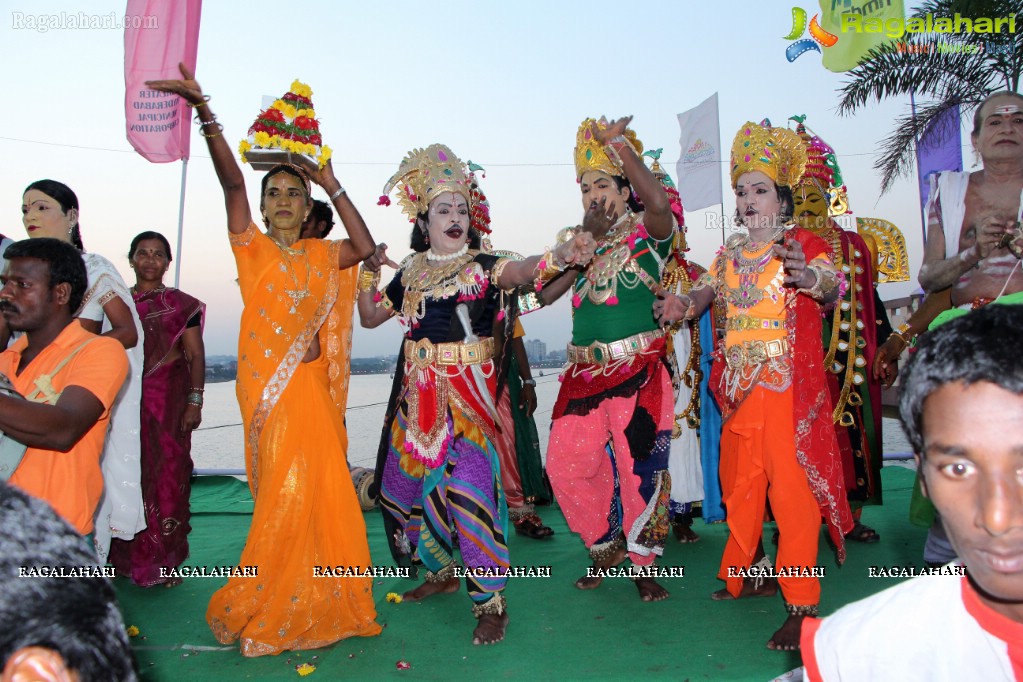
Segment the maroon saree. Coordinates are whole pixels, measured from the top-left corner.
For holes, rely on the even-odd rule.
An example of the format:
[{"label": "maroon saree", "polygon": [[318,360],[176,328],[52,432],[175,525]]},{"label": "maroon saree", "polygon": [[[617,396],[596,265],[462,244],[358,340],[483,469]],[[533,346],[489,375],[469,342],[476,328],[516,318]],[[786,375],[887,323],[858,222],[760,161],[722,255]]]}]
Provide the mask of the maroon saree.
[{"label": "maroon saree", "polygon": [[199,314],[201,331],[205,306],[202,302],[174,288],[162,288],[155,290],[132,294],[144,329],[144,366],[141,411],[141,486],[147,527],[130,541],[113,540],[108,559],[119,575],[130,577],[135,584],[146,587],[167,582],[168,577],[161,575],[161,568],[170,569],[181,565],[188,555],[190,477],[193,467],[190,451],[191,433],[180,430],[191,382],[188,363],[183,354],[168,362],[168,356],[178,343],[192,318]]}]

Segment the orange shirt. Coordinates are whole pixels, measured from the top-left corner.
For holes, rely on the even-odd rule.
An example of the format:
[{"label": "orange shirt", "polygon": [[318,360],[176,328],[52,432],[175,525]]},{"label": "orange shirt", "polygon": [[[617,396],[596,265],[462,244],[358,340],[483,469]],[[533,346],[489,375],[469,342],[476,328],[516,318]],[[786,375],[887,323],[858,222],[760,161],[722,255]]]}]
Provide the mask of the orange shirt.
[{"label": "orange shirt", "polygon": [[128,363],[126,352],[117,340],[106,337],[98,337],[83,329],[75,319],[17,376],[17,369],[28,338],[23,335],[0,355],[0,371],[8,376],[19,393],[26,395],[35,392],[35,379],[50,372],[69,354],[90,338],[96,338],[76,354],[52,379],[53,390],[61,392],[70,385],[86,389],[102,403],[104,410],[100,418],[68,452],[28,448],[21,462],[9,482],[30,495],[46,501],[81,534],[85,535],[93,531],[93,517],[103,491],[100,460],[109,420],[110,409],[127,375]]}]

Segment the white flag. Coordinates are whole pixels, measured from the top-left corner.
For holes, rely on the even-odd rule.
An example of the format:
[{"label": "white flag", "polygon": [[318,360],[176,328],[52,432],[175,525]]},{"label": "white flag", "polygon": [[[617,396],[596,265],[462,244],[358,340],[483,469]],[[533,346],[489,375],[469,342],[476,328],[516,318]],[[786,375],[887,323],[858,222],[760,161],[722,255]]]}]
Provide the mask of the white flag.
[{"label": "white flag", "polygon": [[678,115],[681,132],[680,141],[681,153],[676,167],[680,197],[687,213],[723,203],[721,176],[721,155],[717,92],[696,107]]}]

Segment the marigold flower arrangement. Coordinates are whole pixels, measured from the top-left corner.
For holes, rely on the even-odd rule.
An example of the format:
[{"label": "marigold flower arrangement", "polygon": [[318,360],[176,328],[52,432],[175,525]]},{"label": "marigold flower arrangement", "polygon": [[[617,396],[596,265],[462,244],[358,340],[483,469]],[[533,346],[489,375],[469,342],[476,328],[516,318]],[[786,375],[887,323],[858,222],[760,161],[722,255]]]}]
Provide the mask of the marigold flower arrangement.
[{"label": "marigold flower arrangement", "polygon": [[295,79],[290,90],[260,114],[248,131],[248,137],[240,141],[238,149],[243,163],[248,163],[257,156],[252,152],[262,150],[277,150],[306,155],[318,163],[319,167],[324,167],[332,155],[332,150],[323,144],[311,98],[312,92],[309,86]]}]

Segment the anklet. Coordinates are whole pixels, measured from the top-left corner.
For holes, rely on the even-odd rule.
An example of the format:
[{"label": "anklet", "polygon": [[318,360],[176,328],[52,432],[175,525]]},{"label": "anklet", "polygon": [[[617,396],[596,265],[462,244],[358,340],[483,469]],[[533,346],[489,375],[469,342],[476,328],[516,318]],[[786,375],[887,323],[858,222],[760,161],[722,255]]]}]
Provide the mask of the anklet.
[{"label": "anklet", "polygon": [[803,605],[795,605],[785,602],[785,608],[788,613],[793,616],[806,616],[817,617],[819,614],[819,604]]},{"label": "anklet", "polygon": [[623,546],[621,538],[616,538],[608,542],[592,545],[589,551],[591,559],[595,562],[601,563],[611,558],[619,548]]},{"label": "anklet", "polygon": [[501,593],[497,592],[490,598],[484,602],[476,603],[472,606],[473,615],[478,619],[483,615],[501,615],[506,612],[506,601]]},{"label": "anklet", "polygon": [[425,577],[426,582],[433,583],[438,583],[447,581],[455,576],[456,563],[453,561],[436,573],[429,571],[426,572]]}]

